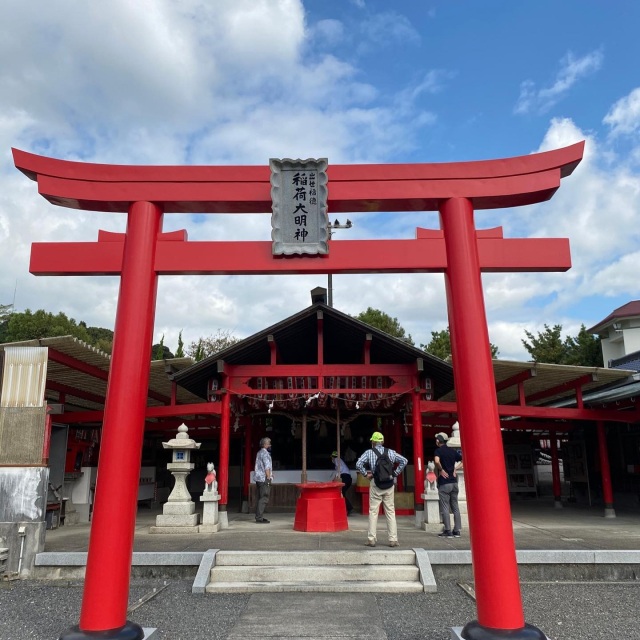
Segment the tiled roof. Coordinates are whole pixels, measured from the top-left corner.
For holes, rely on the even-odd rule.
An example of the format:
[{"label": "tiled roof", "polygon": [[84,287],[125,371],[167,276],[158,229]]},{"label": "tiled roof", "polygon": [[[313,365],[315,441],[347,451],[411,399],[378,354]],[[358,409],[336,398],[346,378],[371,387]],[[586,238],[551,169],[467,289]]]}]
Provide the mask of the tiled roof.
[{"label": "tiled roof", "polygon": [[632,301],[616,309],[604,319],[586,331],[592,334],[597,333],[614,320],[617,319],[640,316],[640,300]]},{"label": "tiled roof", "polygon": [[609,367],[613,369],[621,369],[632,370],[640,373],[640,351],[637,351],[618,358],[610,360]]}]

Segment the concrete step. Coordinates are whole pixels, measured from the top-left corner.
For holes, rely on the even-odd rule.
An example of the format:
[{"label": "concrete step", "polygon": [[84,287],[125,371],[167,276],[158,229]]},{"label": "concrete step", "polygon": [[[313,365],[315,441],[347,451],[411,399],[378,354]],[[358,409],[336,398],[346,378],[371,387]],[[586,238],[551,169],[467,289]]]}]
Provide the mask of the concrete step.
[{"label": "concrete step", "polygon": [[342,551],[338,552],[330,551],[266,552],[246,551],[219,551],[216,555],[216,566],[324,566],[347,565],[415,565],[415,552],[411,550],[385,550],[384,548],[358,551]]},{"label": "concrete step", "polygon": [[266,582],[214,582],[207,585],[205,591],[209,593],[246,593],[269,592],[313,592],[354,593],[418,593],[423,592],[423,586],[420,582],[406,581],[352,581],[330,582]]},{"label": "concrete step", "polygon": [[192,589],[193,593],[310,592],[362,593],[406,593],[433,592],[437,590],[427,553],[420,549],[411,550],[370,549],[358,551],[316,551],[282,552],[226,551],[211,550],[205,554]]},{"label": "concrete step", "polygon": [[281,582],[318,583],[368,581],[378,582],[383,581],[419,581],[419,571],[416,565],[380,565],[370,564],[330,566],[309,565],[305,566],[262,566],[220,566],[216,564],[210,572],[210,582]]}]

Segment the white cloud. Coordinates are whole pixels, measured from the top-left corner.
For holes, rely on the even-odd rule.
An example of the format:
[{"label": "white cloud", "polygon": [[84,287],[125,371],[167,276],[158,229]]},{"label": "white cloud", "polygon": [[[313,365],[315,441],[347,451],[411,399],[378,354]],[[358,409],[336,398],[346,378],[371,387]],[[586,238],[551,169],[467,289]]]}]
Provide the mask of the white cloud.
[{"label": "white cloud", "polygon": [[611,127],[611,134],[614,136],[624,134],[630,134],[636,132],[640,125],[640,88],[636,88],[626,96],[617,101],[611,108],[602,121]]},{"label": "white cloud", "polygon": [[[116,278],[37,278],[28,274],[30,242],[95,240],[99,228],[123,232],[125,216],[60,209],[38,196],[36,185],[14,169],[8,150],[11,145],[54,157],[126,164],[266,164],[269,157],[329,157],[333,163],[398,161],[419,141],[418,133],[436,121],[436,113],[418,108],[417,101],[442,89],[453,75],[442,69],[425,70],[415,83],[390,98],[364,80],[360,68],[325,49],[342,33],[338,20],[308,26],[302,3],[296,0],[147,1],[79,5],[62,0],[54,4],[0,6],[0,153],[4,162],[0,169],[0,304],[11,302],[17,279],[17,306],[62,311],[91,325],[113,327],[118,283]],[[561,147],[586,138],[585,159],[550,202],[499,215],[510,237],[569,237],[575,266],[565,274],[487,274],[483,278],[491,341],[499,346],[501,358],[528,359],[520,341],[525,329],[536,332],[546,323],[575,325],[570,308],[592,293],[637,296],[636,271],[640,229],[634,213],[640,209],[639,149],[633,148],[621,159],[606,141],[584,131],[572,119],[552,120],[537,152]],[[326,285],[326,276],[174,277],[160,279],[155,334],[174,350],[180,329],[186,343],[223,328],[242,338],[310,305],[310,289]],[[396,317],[417,343],[430,341],[431,332],[448,326],[443,276],[438,274],[334,275],[334,300],[337,308],[354,315],[372,305]],[[269,215],[166,215],[165,229],[187,228],[191,240],[269,239]],[[437,213],[367,214],[353,214],[354,227],[335,239],[413,238],[415,226],[437,227]],[[566,58],[556,80],[545,90],[530,86],[531,110],[561,98],[578,80],[595,71],[603,60],[597,51],[580,59]],[[370,36],[388,27],[392,42],[418,43],[419,35],[407,21],[390,12],[367,25]],[[615,130],[634,129],[631,94],[610,109],[604,120]],[[310,37],[315,48],[311,61],[305,58]]]},{"label": "white cloud", "polygon": [[421,40],[420,34],[413,26],[407,17],[397,12],[390,11],[371,14],[360,23],[360,33],[362,37],[358,49],[360,53],[366,53],[370,51],[402,45],[402,46],[418,44]]},{"label": "white cloud", "polygon": [[571,51],[560,61],[560,68],[553,83],[549,87],[536,89],[536,84],[530,79],[523,81],[520,88],[520,95],[514,109],[515,114],[524,114],[532,112],[543,113],[547,111],[567,94],[578,81],[599,70],[603,63],[604,56],[602,50],[595,50],[577,59]]}]

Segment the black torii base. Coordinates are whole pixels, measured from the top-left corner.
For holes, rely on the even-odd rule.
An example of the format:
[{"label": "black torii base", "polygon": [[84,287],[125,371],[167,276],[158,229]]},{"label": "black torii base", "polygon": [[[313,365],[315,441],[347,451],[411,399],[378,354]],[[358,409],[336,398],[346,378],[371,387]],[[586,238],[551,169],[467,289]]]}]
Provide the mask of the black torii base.
[{"label": "black torii base", "polygon": [[77,624],[66,632],[59,636],[59,640],[144,640],[145,633],[142,627],[136,623],[129,621],[122,627],[117,629],[99,631],[82,631]]},{"label": "black torii base", "polygon": [[468,623],[463,627],[456,627],[452,628],[452,636],[453,640],[548,640],[547,637],[541,630],[534,626],[526,623],[524,627],[519,629],[498,629],[481,626],[478,621],[475,620]]}]

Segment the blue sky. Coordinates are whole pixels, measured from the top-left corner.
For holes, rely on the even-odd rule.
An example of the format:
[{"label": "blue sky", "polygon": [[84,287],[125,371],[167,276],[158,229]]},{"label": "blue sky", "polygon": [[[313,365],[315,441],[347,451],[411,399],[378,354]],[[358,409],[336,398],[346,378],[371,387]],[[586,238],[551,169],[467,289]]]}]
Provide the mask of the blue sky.
[{"label": "blue sky", "polygon": [[[583,0],[508,2],[325,0],[200,0],[91,3],[0,0],[0,304],[15,301],[17,310],[43,308],[107,327],[114,326],[117,280],[113,278],[36,278],[28,273],[29,247],[34,240],[95,240],[98,229],[124,230],[124,216],[59,209],[38,197],[35,186],[12,166],[11,146],[64,159],[127,164],[267,164],[270,157],[327,157],[330,163],[371,162],[450,162],[526,155],[586,140],[585,159],[550,202],[522,209],[478,212],[477,228],[503,225],[507,237],[569,237],[574,267],[565,274],[494,274],[483,276],[490,338],[505,359],[527,359],[521,340],[525,330],[536,332],[546,324],[562,324],[566,334],[577,335],[581,322],[590,327],[621,305],[640,296],[637,264],[640,260],[640,77],[638,73],[640,4],[629,0],[612,3]],[[256,276],[252,277],[166,277],[160,281],[155,336],[174,348],[181,329],[186,343],[221,329],[243,338],[309,305],[309,291],[327,279],[298,276]],[[334,306],[353,315],[373,305],[397,318],[418,343],[428,342],[432,331],[446,328],[446,307],[442,275],[334,276]],[[270,239],[270,216],[165,216],[165,230],[187,228],[191,240]],[[416,226],[438,227],[435,213],[410,214],[353,214],[354,228],[336,233],[335,239],[413,238]]]}]

